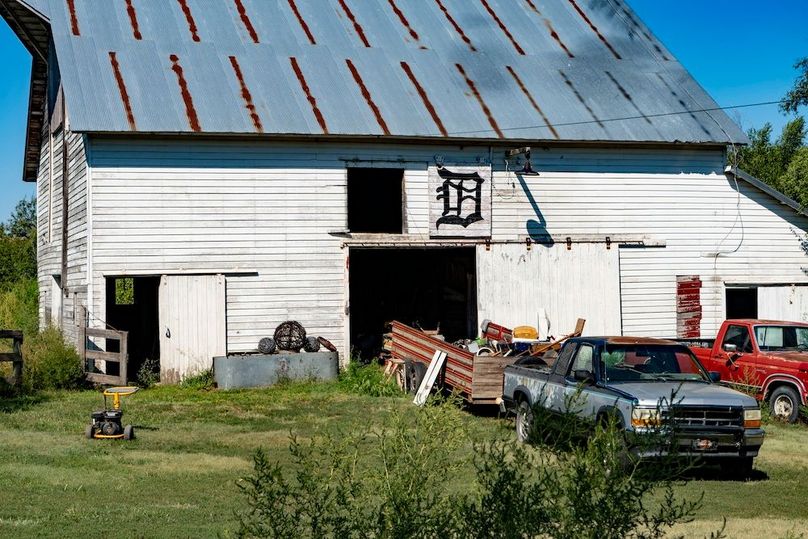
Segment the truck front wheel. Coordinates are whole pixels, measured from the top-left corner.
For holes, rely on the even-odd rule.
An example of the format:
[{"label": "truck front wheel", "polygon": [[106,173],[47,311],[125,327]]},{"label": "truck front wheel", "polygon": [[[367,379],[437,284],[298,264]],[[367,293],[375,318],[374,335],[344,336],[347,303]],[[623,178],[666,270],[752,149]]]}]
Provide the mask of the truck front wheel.
[{"label": "truck front wheel", "polygon": [[773,390],[769,398],[769,402],[772,414],[778,419],[791,423],[795,423],[799,416],[799,407],[801,403],[799,396],[795,390],[789,386],[781,386]]},{"label": "truck front wheel", "polygon": [[533,412],[531,407],[526,400],[521,400],[518,405],[516,419],[516,437],[518,442],[523,443],[527,443],[529,440],[532,433],[533,423]]}]

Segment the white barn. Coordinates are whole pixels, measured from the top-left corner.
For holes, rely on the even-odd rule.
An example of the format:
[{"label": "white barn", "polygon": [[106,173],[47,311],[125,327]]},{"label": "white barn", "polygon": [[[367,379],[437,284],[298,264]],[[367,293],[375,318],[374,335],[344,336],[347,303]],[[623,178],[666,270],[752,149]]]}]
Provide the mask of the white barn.
[{"label": "white barn", "polygon": [[587,334],[711,336],[726,316],[807,319],[806,233],[808,220],[795,203],[727,164],[727,147],[746,142],[743,134],[622,0],[315,0],[190,0],[95,2],[88,0],[3,0],[0,13],[33,55],[24,180],[37,182],[40,314],[76,339],[78,325],[129,330],[132,361],[160,355],[163,380],[172,381],[210,366],[213,355],[250,351],[282,321],[293,318],[334,343],[347,356],[351,347],[373,348],[390,318],[442,329],[449,339],[473,336],[482,320],[543,326],[554,336],[570,331],[578,317],[587,318]]}]

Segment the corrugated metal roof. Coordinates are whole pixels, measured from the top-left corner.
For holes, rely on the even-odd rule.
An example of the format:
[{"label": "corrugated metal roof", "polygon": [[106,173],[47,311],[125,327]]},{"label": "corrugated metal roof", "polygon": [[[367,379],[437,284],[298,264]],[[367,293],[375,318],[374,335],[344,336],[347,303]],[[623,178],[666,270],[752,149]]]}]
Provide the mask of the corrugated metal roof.
[{"label": "corrugated metal roof", "polygon": [[[91,0],[50,0],[47,7],[74,130],[82,132],[120,132],[369,136],[586,141],[722,143],[746,141],[744,133],[721,111],[687,113],[718,107],[622,0],[121,0],[102,2]],[[41,7],[46,0],[26,0]]]}]

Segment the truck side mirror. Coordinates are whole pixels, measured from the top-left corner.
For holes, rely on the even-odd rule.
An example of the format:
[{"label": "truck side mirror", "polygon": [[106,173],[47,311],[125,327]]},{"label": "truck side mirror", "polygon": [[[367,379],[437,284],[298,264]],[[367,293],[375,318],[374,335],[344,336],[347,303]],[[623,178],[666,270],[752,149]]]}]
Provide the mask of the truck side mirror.
[{"label": "truck side mirror", "polygon": [[732,353],[736,353],[737,351],[737,344],[725,343],[723,345],[723,349],[725,352]]},{"label": "truck side mirror", "polygon": [[710,371],[709,373],[709,377],[711,381],[715,383],[720,382],[721,378],[721,376],[720,372],[716,371]]},{"label": "truck side mirror", "polygon": [[574,370],[574,377],[575,381],[590,385],[595,383],[595,379],[593,373],[587,370]]}]

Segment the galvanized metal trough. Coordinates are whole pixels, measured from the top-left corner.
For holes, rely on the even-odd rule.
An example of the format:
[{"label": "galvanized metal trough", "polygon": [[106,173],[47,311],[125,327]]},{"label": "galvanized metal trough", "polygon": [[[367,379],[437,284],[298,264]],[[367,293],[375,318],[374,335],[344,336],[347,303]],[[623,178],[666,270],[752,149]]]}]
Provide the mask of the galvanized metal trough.
[{"label": "galvanized metal trough", "polygon": [[226,390],[245,388],[268,387],[285,380],[332,380],[338,377],[338,352],[297,353],[289,352],[269,355],[259,354],[250,354],[213,357],[214,379],[219,389]]}]

